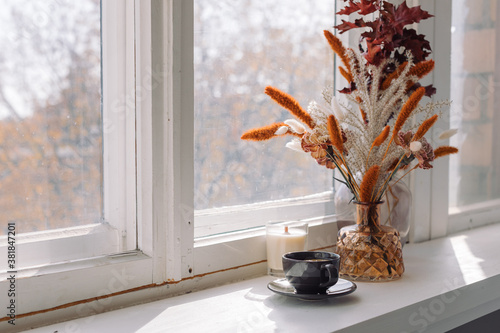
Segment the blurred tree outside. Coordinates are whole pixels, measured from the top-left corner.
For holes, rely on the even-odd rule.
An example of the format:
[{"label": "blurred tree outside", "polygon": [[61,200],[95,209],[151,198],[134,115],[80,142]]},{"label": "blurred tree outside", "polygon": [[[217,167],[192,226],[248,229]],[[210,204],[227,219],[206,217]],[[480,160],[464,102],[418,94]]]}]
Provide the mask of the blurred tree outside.
[{"label": "blurred tree outside", "polygon": [[318,165],[310,156],[284,148],[291,137],[279,138],[264,142],[250,142],[241,140],[240,136],[246,130],[293,118],[289,113],[271,100],[263,91],[266,86],[271,85],[294,96],[305,110],[312,99],[323,104],[322,89],[333,84],[333,53],[324,38],[323,31],[334,26],[334,0],[317,0],[313,1],[293,0],[260,1],[250,0],[232,1],[228,0],[195,0],[195,210],[296,197],[332,190],[332,172]]},{"label": "blurred tree outside", "polygon": [[8,222],[16,222],[17,233],[47,230],[99,222],[102,214],[102,161],[100,54],[100,0],[69,1],[57,0],[50,1],[10,0],[3,2],[4,10],[0,17],[1,34],[0,73],[0,235],[6,233]]}]

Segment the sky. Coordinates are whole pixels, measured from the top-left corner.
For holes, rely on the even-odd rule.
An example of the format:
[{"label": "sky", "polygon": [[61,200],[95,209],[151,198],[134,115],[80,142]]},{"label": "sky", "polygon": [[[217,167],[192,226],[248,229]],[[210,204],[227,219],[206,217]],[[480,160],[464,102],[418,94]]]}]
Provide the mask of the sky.
[{"label": "sky", "polygon": [[[90,29],[99,29],[100,22],[98,1],[92,0],[75,1],[67,0],[2,0],[3,9],[0,13],[0,43],[1,47],[0,52],[0,119],[10,114],[5,102],[6,99],[21,117],[30,115],[34,101],[44,103],[54,97],[60,89],[64,88],[62,79],[67,74],[70,61],[71,52],[82,52],[88,45],[85,36]],[[99,40],[94,40],[92,46],[99,55]]]}]

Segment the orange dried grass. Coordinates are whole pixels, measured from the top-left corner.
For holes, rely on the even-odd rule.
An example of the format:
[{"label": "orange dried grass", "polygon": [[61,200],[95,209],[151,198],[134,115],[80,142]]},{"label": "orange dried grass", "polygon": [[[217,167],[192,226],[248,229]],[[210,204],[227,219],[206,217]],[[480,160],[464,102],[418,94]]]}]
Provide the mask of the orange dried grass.
[{"label": "orange dried grass", "polygon": [[352,80],[352,76],[350,70],[350,62],[346,52],[346,50],[341,41],[334,35],[329,31],[328,30],[324,30],[324,35],[326,38],[332,49],[340,58],[343,64],[346,68],[348,74],[351,79],[347,79],[350,83]]},{"label": "orange dried grass", "polygon": [[379,176],[380,170],[380,165],[373,165],[365,174],[361,183],[359,193],[359,199],[363,202],[372,202],[372,193],[377,182]]},{"label": "orange dried grass", "polygon": [[409,75],[413,76],[413,75],[418,77],[419,79],[423,77],[429,73],[434,69],[435,64],[434,60],[430,59],[430,60],[420,62],[414,65],[409,71]]},{"label": "orange dried grass", "polygon": [[281,122],[279,123],[274,123],[270,125],[258,128],[252,129],[244,133],[241,137],[241,139],[246,140],[257,141],[261,141],[270,139],[276,136],[275,133],[281,126],[286,126],[286,124]]},{"label": "orange dried grass", "polygon": [[349,83],[353,81],[352,75],[342,67],[339,66],[339,69],[340,73]]},{"label": "orange dried grass", "polygon": [[438,118],[438,114],[437,116],[436,114],[424,121],[419,127],[417,131],[414,135],[412,139],[412,141],[417,141],[422,138],[433,125],[434,125]]},{"label": "orange dried grass", "polygon": [[311,129],[315,127],[314,121],[310,115],[306,112],[292,96],[273,87],[269,86],[265,88],[265,93],[273,99],[273,100],[286,109],[304,123]]},{"label": "orange dried grass", "polygon": [[382,90],[386,90],[389,87],[393,80],[399,77],[407,65],[408,64],[407,62],[403,62],[403,63],[399,65],[397,69],[386,77],[382,84]]},{"label": "orange dried grass", "polygon": [[370,150],[381,145],[387,138],[389,134],[390,128],[390,126],[388,125],[386,126],[385,126],[381,133],[377,137],[373,142]]},{"label": "orange dried grass", "polygon": [[367,121],[367,115],[365,111],[361,108],[360,107],[360,111],[362,118],[363,121],[366,125]]},{"label": "orange dried grass", "polygon": [[397,135],[412,112],[418,105],[420,101],[423,97],[425,93],[425,87],[419,87],[410,97],[403,106],[396,120],[394,127],[392,136],[391,141],[395,139],[397,143]]},{"label": "orange dried grass", "polygon": [[440,146],[434,150],[434,159],[445,156],[452,154],[458,153],[459,150],[457,148],[450,146]]},{"label": "orange dried grass", "polygon": [[388,172],[389,170],[389,172],[394,170],[398,165],[400,160],[399,159],[395,159],[392,163],[387,170]]},{"label": "orange dried grass", "polygon": [[338,149],[339,153],[343,154],[343,142],[340,128],[338,123],[337,120],[334,115],[330,115],[328,119],[328,130],[330,135],[330,139],[332,143],[332,145]]},{"label": "orange dried grass", "polygon": [[[365,124],[367,123],[367,115],[365,111],[360,107],[362,106],[359,106],[360,114],[361,112],[362,119]],[[361,97],[358,96],[356,99],[356,101],[357,101],[359,105],[360,103],[361,105],[362,101]]]},{"label": "orange dried grass", "polygon": [[[417,76],[418,79],[420,79],[429,73],[434,69],[434,65],[435,65],[434,61],[431,59],[432,60],[425,61],[418,63],[413,67],[409,70],[409,75],[413,76]],[[415,82],[411,81],[407,81],[407,89],[411,88]]]},{"label": "orange dried grass", "polygon": [[374,149],[372,148],[382,145],[382,144],[387,138],[389,134],[390,128],[390,127],[388,124],[377,137],[373,142],[368,154],[366,161],[368,163],[369,158],[372,150]]}]

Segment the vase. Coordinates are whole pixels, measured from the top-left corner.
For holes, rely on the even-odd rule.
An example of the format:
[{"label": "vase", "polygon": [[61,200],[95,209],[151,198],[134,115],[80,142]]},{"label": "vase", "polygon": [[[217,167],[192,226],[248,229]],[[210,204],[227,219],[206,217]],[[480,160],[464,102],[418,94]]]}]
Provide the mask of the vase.
[{"label": "vase", "polygon": [[381,205],[381,224],[391,226],[395,228],[399,232],[402,246],[408,241],[410,226],[410,211],[412,200],[411,192],[406,184],[401,181],[397,182],[391,181],[382,199],[385,203]]},{"label": "vase", "polygon": [[[384,204],[381,205],[381,213],[380,224],[392,226],[399,232],[402,246],[409,240],[410,221],[410,210],[412,202],[411,192],[406,184],[401,181],[397,182],[391,181],[383,197]],[[356,221],[356,207],[351,202],[353,197],[352,193],[346,185],[340,184],[335,193],[334,201],[336,214],[339,220],[346,221]]]},{"label": "vase", "polygon": [[364,281],[388,281],[400,278],[404,271],[404,264],[402,254],[402,247],[398,231],[394,228],[390,226],[380,224],[381,208],[383,202],[369,203],[354,202],[356,209],[356,224],[344,227],[338,231],[337,252],[341,256],[340,268],[340,272],[341,277],[349,280]]}]

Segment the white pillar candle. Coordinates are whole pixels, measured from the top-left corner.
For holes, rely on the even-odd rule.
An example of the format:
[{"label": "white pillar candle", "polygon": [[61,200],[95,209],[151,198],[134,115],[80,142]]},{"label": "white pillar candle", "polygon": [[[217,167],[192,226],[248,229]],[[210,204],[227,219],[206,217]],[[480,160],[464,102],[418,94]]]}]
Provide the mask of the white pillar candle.
[{"label": "white pillar candle", "polygon": [[307,233],[307,223],[300,228],[298,227],[275,225],[277,226],[268,227],[266,235],[267,255],[268,267],[274,271],[283,271],[282,260],[282,255],[289,252],[300,251],[304,251],[305,249]]}]

